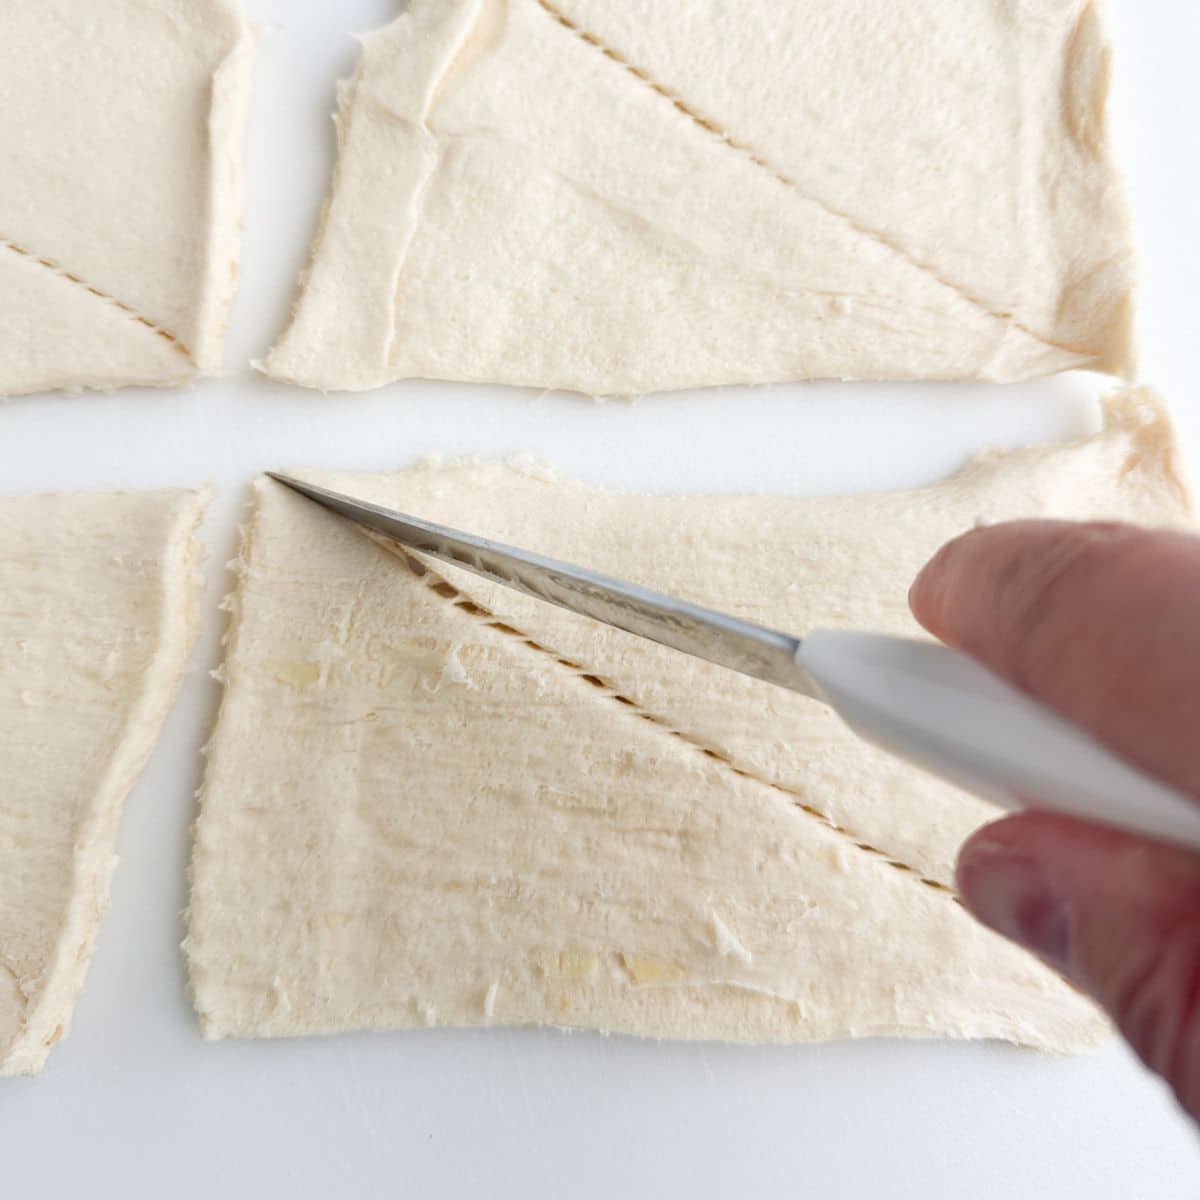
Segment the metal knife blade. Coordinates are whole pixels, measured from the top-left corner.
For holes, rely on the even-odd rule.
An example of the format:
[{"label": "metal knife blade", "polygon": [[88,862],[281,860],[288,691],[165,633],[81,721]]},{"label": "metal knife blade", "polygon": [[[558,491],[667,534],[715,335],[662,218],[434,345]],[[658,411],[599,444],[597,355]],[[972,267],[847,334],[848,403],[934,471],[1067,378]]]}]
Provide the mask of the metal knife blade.
[{"label": "metal knife blade", "polygon": [[269,471],[268,476],[335,513],[419,553],[426,554],[523,593],[709,662],[813,697],[817,688],[795,658],[801,644],[798,638],[583,568],[427,521],[281,474]]}]

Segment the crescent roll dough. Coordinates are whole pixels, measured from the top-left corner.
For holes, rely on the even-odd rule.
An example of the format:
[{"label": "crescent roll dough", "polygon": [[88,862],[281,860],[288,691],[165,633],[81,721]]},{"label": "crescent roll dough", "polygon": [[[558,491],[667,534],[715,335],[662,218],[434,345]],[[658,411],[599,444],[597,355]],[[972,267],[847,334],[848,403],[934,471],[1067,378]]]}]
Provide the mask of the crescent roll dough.
[{"label": "crescent roll dough", "polygon": [[5,0],[0,7],[0,77],[5,91],[0,123],[0,395],[64,389],[177,384],[220,366],[225,326],[234,291],[241,205],[242,133],[248,102],[254,38],[239,5],[233,0]]},{"label": "crescent roll dough", "polygon": [[393,25],[366,38],[360,69],[339,94],[340,155],[327,213],[291,326],[264,363],[270,375],[321,389],[363,389],[410,377],[486,381],[605,394],[809,378],[1015,380],[1081,366],[1128,375],[1132,372],[1130,242],[1124,196],[1105,141],[1109,48],[1094,5],[1075,0],[904,0],[688,0],[415,0]]},{"label": "crescent roll dough", "polygon": [[[993,810],[860,743],[820,704],[622,634],[454,570],[380,545],[309,501],[263,479],[242,548],[225,671],[226,693],[212,744],[195,838],[188,949],[194,998],[205,1036],[275,1036],[418,1025],[549,1024],[665,1037],[780,1042],[890,1034],[997,1038],[1065,1051],[1093,1045],[1106,1026],[1087,1002],[1038,963],[973,922],[950,889],[957,844]],[[308,473],[327,485],[615,574],[799,633],[818,624],[911,632],[904,596],[913,574],[940,543],[982,519],[1051,515],[1184,523],[1190,514],[1164,415],[1150,396],[1134,393],[1111,404],[1103,433],[1073,445],[983,456],[946,483],[912,492],[831,498],[637,496],[591,488],[530,467],[472,462],[379,476]]]},{"label": "crescent roll dough", "polygon": [[196,627],[196,545],[193,537],[207,497],[195,491],[0,496],[0,1075],[34,1074],[67,1030],[109,894],[120,809],[153,746],[178,684]]}]

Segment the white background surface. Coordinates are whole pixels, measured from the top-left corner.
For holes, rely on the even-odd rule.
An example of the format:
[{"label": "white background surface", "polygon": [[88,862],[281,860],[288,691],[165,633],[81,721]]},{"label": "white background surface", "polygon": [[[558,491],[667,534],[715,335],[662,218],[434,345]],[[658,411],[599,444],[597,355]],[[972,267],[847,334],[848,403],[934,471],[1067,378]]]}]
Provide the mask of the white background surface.
[{"label": "white background surface", "polygon": [[[285,1042],[202,1044],[194,1030],[179,951],[189,822],[217,692],[206,672],[217,663],[218,601],[247,478],[286,463],[384,468],[429,452],[531,450],[590,480],[646,489],[827,491],[924,483],[956,467],[977,446],[1066,438],[1088,429],[1104,381],[1083,377],[1014,389],[815,386],[651,399],[632,406],[417,382],[359,398],[326,398],[273,385],[244,368],[281,328],[325,188],[332,154],[332,85],[355,61],[348,31],[380,25],[399,7],[391,0],[247,0],[255,18],[278,26],[262,44],[251,133],[243,283],[229,342],[229,376],[185,392],[30,398],[0,405],[0,489],[33,490],[214,481],[222,490],[209,522],[208,627],[165,735],[125,813],[113,902],[71,1032],[40,1078],[0,1083],[0,1194],[25,1197],[446,1195],[615,1197],[628,1195],[783,1196],[1184,1198],[1200,1188],[1200,1157],[1194,1137],[1162,1090],[1117,1047],[1082,1061],[1054,1061],[998,1046],[875,1042],[789,1050],[685,1046],[532,1031],[448,1031]],[[1132,188],[1143,251],[1143,375],[1171,398],[1193,462],[1200,463],[1200,413],[1192,372],[1200,249],[1197,231],[1200,9],[1190,0],[1116,0],[1111,17],[1118,48],[1117,132]]]}]

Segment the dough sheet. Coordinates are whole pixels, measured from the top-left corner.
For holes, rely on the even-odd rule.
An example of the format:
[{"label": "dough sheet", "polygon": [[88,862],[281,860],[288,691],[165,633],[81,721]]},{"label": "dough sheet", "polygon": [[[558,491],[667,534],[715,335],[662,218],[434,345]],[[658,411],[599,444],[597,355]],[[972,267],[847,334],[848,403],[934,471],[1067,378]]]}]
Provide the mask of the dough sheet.
[{"label": "dough sheet", "polygon": [[[256,484],[231,604],[223,704],[212,742],[195,838],[187,955],[204,1036],[276,1036],[432,1025],[543,1024],[674,1038],[780,1043],[892,1034],[1000,1039],[1060,1051],[1084,1050],[1107,1029],[1091,1005],[1038,963],[973,922],[952,893],[953,858],[960,841],[994,810],[862,744],[819,704],[587,621],[446,566],[383,547],[319,507],[265,478]],[[588,487],[527,463],[467,462],[382,475],[305,472],[315,482],[590,566],[785,630],[840,626],[911,633],[905,593],[916,570],[943,541],[981,521],[1035,516],[1108,517],[1182,526],[1191,520],[1169,425],[1153,395],[1132,391],[1108,402],[1103,431],[1076,444],[984,455],[945,482],[912,492],[827,498],[637,496]]]},{"label": "dough sheet", "polygon": [[0,1075],[34,1074],[67,1030],[109,894],[121,806],[151,751],[177,688],[196,629],[197,546],[193,536],[208,497],[196,491],[163,491],[0,496]]},{"label": "dough sheet", "polygon": [[0,78],[5,86],[0,128],[0,395],[130,385],[174,386],[220,366],[224,331],[235,288],[240,233],[243,138],[255,38],[236,0],[7,0],[0,7]]},{"label": "dough sheet", "polygon": [[315,388],[360,390],[411,377],[483,381],[609,394],[813,378],[1017,380],[1077,367],[1132,375],[1130,237],[1123,189],[1110,157],[1105,130],[1110,50],[1096,5],[1078,0],[907,0],[902,5],[866,0],[693,0],[685,5],[638,0],[415,0],[394,24],[366,38],[359,70],[339,91],[340,152],[327,211],[290,327],[264,363],[269,375]]}]

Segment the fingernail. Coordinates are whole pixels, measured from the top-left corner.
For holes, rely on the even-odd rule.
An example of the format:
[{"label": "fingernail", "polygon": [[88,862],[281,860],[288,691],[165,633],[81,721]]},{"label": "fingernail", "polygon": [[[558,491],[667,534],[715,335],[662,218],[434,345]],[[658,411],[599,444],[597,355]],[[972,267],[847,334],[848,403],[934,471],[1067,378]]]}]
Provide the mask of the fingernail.
[{"label": "fingernail", "polygon": [[1032,951],[1065,974],[1069,969],[1069,917],[1065,898],[1039,860],[1015,851],[1010,847],[977,840],[964,850],[958,869],[959,887],[968,909],[987,926]]}]

